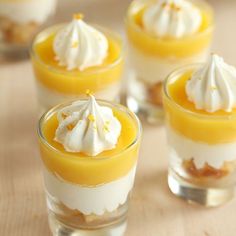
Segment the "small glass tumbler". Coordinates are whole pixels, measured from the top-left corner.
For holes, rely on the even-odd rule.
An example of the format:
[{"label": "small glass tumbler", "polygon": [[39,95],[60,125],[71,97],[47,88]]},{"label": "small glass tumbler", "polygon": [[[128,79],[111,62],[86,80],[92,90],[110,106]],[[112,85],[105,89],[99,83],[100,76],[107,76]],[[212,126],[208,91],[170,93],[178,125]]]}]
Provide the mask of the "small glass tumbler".
[{"label": "small glass tumbler", "polygon": [[16,59],[28,56],[28,49],[31,41],[34,35],[43,27],[44,27],[56,10],[57,0],[20,0],[22,1],[14,0],[9,1],[7,0],[0,0],[0,54],[5,58],[9,58]]},{"label": "small glass tumbler", "polygon": [[115,115],[123,124],[127,122],[122,132],[120,137],[132,137],[129,144],[114,151],[113,150],[107,151],[100,156],[92,157],[78,153],[74,153],[66,152],[63,147],[53,140],[58,121],[56,116],[57,112],[66,106],[71,105],[71,101],[53,108],[44,114],[39,122],[38,134],[42,161],[43,161],[44,177],[45,187],[49,217],[49,224],[53,235],[85,235],[90,236],[107,235],[122,236],[126,229],[126,221],[130,194],[133,187],[141,136],[141,125],[137,117],[125,107],[117,104],[98,100],[99,104],[110,107]]},{"label": "small glass tumbler", "polygon": [[167,136],[169,147],[169,163],[168,184],[171,191],[176,195],[188,201],[198,203],[207,206],[218,206],[230,200],[233,196],[236,177],[236,111],[229,113],[222,111],[218,111],[213,113],[209,113],[202,110],[196,110],[194,104],[188,100],[185,90],[186,81],[191,77],[192,73],[198,69],[200,65],[189,65],[177,70],[168,76],[164,83],[163,100],[166,117],[166,124]]},{"label": "small glass tumbler", "polygon": [[60,24],[48,28],[39,33],[34,40],[31,47],[31,58],[36,81],[36,85],[38,96],[39,107],[41,112],[44,112],[50,108],[60,103],[77,98],[82,99],[86,97],[86,91],[89,90],[93,93],[96,98],[111,101],[119,101],[120,97],[124,62],[123,51],[123,43],[121,37],[115,33],[99,26],[93,26],[100,31],[107,37],[109,44],[109,54],[104,65],[88,68],[82,71],[75,69],[71,71],[67,70],[66,67],[59,66],[57,61],[55,59],[55,55],[53,49],[53,42],[55,35],[65,24]]},{"label": "small glass tumbler", "polygon": [[151,123],[162,122],[164,116],[162,102],[162,82],[172,71],[186,64],[199,63],[204,63],[209,55],[209,51],[211,44],[214,26],[213,11],[210,5],[204,1],[192,1],[202,12],[202,23],[201,30],[195,34],[177,39],[173,38],[161,38],[150,34],[145,31],[142,22],[142,18],[145,8],[155,4],[156,0],[134,0],[131,4],[128,10],[126,20],[126,31],[128,42],[129,60],[130,64],[128,85],[127,92],[127,106],[133,111],[145,117]]}]

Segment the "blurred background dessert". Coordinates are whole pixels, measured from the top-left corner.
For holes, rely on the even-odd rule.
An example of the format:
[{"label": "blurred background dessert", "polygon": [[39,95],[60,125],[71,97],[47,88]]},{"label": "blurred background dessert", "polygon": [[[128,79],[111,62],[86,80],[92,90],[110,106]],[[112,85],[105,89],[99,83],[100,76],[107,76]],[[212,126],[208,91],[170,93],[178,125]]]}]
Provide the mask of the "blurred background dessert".
[{"label": "blurred background dessert", "polygon": [[54,13],[56,9],[57,0],[0,0],[0,51],[1,55],[16,57],[22,56],[27,54],[28,47],[33,37],[38,30],[45,25],[45,24]]},{"label": "blurred background dessert", "polygon": [[144,113],[149,121],[163,117],[161,93],[162,82],[170,72],[182,65],[200,62],[204,62],[207,58],[209,54],[209,49],[211,45],[214,22],[212,8],[205,1],[173,0],[140,0],[132,2],[127,12],[126,25],[127,36],[129,44],[129,63],[130,67],[127,102],[128,106],[136,112]]},{"label": "blurred background dessert", "polygon": [[39,33],[32,44],[31,53],[31,57],[36,79],[36,84],[40,109],[43,111],[63,101],[75,98],[82,98],[88,89],[98,98],[111,101],[119,101],[121,86],[124,60],[123,51],[123,42],[119,35],[108,29],[95,25],[91,25],[85,22],[81,14],[75,14],[70,23],[56,25],[46,29]]}]

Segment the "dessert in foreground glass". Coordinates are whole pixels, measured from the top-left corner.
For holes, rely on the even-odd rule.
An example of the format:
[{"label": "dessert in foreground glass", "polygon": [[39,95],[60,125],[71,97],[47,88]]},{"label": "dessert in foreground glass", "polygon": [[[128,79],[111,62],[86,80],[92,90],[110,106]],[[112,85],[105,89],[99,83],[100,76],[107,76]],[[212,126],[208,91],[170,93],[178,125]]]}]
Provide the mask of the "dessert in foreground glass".
[{"label": "dessert in foreground glass", "polygon": [[162,96],[162,82],[172,71],[186,64],[205,62],[209,54],[209,49],[211,44],[213,29],[213,13],[212,9],[205,1],[171,0],[135,0],[129,7],[126,20],[126,28],[129,47],[129,55],[130,67],[127,102],[128,107],[137,113],[144,115],[148,121],[153,122],[163,119]]},{"label": "dessert in foreground glass", "polygon": [[169,170],[168,183],[171,190],[174,194],[190,201],[202,204],[208,206],[216,206],[222,204],[233,198],[236,175],[236,69],[232,66],[226,64],[222,58],[213,54],[208,62],[204,65],[192,65],[186,66],[172,73],[165,82],[163,100],[166,113],[167,133],[169,148]]},{"label": "dessert in foreground glass", "polygon": [[83,21],[83,16],[80,14],[75,14],[71,22],[64,24],[51,27],[38,34],[32,45],[31,53],[33,68],[35,73],[39,104],[44,111],[59,103],[76,98],[83,98],[87,88],[93,93],[96,98],[102,99],[110,101],[119,100],[123,66],[123,56],[122,41],[120,37],[113,32],[98,26],[89,25]]},{"label": "dessert in foreground glass", "polygon": [[119,236],[123,235],[126,227],[126,220],[130,193],[132,189],[134,181],[141,135],[141,125],[137,117],[125,107],[117,104],[100,100],[96,101],[92,95],[87,99],[64,103],[53,108],[43,115],[39,123],[39,129],[38,131],[41,155],[44,168],[44,177],[49,215],[50,227],[54,235],[81,235],[104,235],[110,235]]},{"label": "dessert in foreground glass", "polygon": [[55,11],[57,0],[0,0],[0,54],[6,56],[18,57],[27,55],[28,49],[30,42],[37,31],[45,24]]}]

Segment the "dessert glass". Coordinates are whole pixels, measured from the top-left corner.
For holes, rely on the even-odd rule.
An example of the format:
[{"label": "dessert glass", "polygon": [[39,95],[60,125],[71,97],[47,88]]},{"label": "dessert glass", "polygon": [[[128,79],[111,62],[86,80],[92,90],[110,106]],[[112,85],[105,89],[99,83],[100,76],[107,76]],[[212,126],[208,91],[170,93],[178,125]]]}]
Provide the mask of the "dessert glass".
[{"label": "dessert glass", "polygon": [[58,62],[54,60],[55,56],[52,47],[54,36],[63,25],[61,25],[57,25],[44,30],[37,35],[32,43],[31,52],[31,57],[36,80],[36,84],[38,95],[39,106],[41,111],[45,111],[53,106],[58,104],[64,101],[76,98],[85,98],[86,91],[89,90],[93,93],[96,98],[112,101],[119,100],[122,78],[122,74],[124,61],[123,56],[123,46],[121,38],[115,33],[103,28],[97,26],[95,27],[107,37],[109,42],[109,55],[103,65],[89,68],[82,71],[77,70],[67,71],[65,67],[58,66]]},{"label": "dessert glass", "polygon": [[43,161],[44,177],[45,186],[49,216],[49,222],[51,230],[55,235],[97,235],[109,235],[120,236],[124,233],[126,226],[126,220],[128,208],[129,197],[133,186],[140,142],[141,134],[141,125],[137,117],[125,107],[112,103],[99,100],[98,103],[111,108],[114,114],[122,124],[123,129],[117,145],[113,150],[105,151],[93,157],[77,153],[66,152],[59,143],[53,141],[54,134],[57,124],[56,113],[63,108],[71,104],[71,102],[64,103],[53,108],[43,115],[39,122],[38,134],[42,161]]},{"label": "dessert glass", "polygon": [[145,116],[149,122],[154,122],[163,120],[162,96],[161,95],[163,81],[168,75],[170,73],[181,66],[188,64],[204,62],[207,58],[209,54],[209,49],[211,44],[213,31],[213,9],[204,1],[193,1],[194,4],[199,7],[202,13],[203,22],[200,31],[190,36],[186,36],[178,39],[170,38],[161,38],[151,35],[145,31],[142,25],[142,16],[146,7],[158,0],[134,0],[131,4],[128,10],[126,21],[126,28],[128,43],[130,67],[127,93],[127,104],[130,109],[135,112]]},{"label": "dessert glass", "polygon": [[0,49],[1,55],[8,57],[17,58],[28,55],[28,47],[33,37],[37,31],[45,25],[45,24],[53,14],[55,12],[57,0],[18,0],[0,0]]},{"label": "dessert glass", "polygon": [[196,64],[194,65],[189,65],[177,70],[168,76],[164,84],[163,101],[166,117],[166,125],[169,148],[169,165],[168,182],[170,190],[176,195],[188,201],[198,203],[207,206],[217,206],[222,204],[231,199],[234,194],[234,188],[236,176],[236,112],[235,108],[230,114],[221,110],[213,113],[209,113],[202,110],[196,110],[193,103],[189,102],[185,90],[185,85],[187,80],[191,77],[192,73],[198,69],[200,65]]}]

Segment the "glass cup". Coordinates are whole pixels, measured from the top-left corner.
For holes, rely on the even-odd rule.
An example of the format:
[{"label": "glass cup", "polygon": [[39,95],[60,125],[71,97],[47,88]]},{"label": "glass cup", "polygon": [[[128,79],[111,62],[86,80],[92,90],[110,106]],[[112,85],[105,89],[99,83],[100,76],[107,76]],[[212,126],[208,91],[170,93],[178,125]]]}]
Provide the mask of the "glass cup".
[{"label": "glass cup", "polygon": [[163,100],[166,117],[166,125],[169,148],[169,165],[168,182],[170,190],[176,195],[188,201],[198,203],[207,206],[217,206],[226,202],[232,198],[234,194],[234,189],[236,177],[236,112],[228,113],[223,111],[219,111],[212,113],[208,113],[202,110],[196,110],[193,103],[189,102],[185,90],[185,82],[191,77],[192,73],[198,69],[200,65],[197,64],[193,65],[189,65],[177,70],[167,77],[164,84]]},{"label": "glass cup", "polygon": [[98,104],[110,107],[123,126],[126,122],[127,125],[120,137],[131,137],[128,145],[115,151],[107,151],[100,156],[92,157],[76,153],[71,153],[67,152],[57,143],[53,142],[57,120],[56,116],[57,112],[66,106],[71,105],[71,101],[53,108],[44,114],[39,122],[38,135],[42,161],[43,161],[44,177],[50,228],[54,235],[89,235],[93,236],[104,235],[110,235],[119,236],[123,235],[126,228],[126,221],[130,194],[133,187],[141,136],[141,125],[137,117],[124,106],[100,100],[98,100]]},{"label": "glass cup", "polygon": [[144,9],[157,1],[155,0],[134,0],[131,4],[128,10],[126,21],[126,31],[128,42],[130,68],[127,93],[127,104],[130,109],[135,112],[146,117],[149,122],[153,123],[163,121],[162,92],[162,82],[168,75],[170,73],[181,66],[188,64],[204,62],[207,58],[209,54],[209,49],[211,44],[213,31],[213,9],[204,1],[192,1],[201,9],[203,16],[203,23],[204,29],[190,36],[177,39],[165,38],[161,38],[151,35],[145,31],[142,25],[142,19],[143,9]]},{"label": "glass cup", "polygon": [[31,41],[36,32],[40,30],[50,18],[54,14],[57,4],[57,0],[18,0],[0,0],[0,54],[4,57],[18,58],[28,56],[28,48]]},{"label": "glass cup", "polygon": [[124,62],[123,53],[123,45],[122,40],[119,35],[106,29],[96,26],[94,27],[105,34],[107,38],[108,38],[111,50],[109,57],[111,61],[110,61],[104,65],[94,67],[86,69],[83,71],[75,70],[69,71],[64,67],[58,66],[58,63],[54,59],[55,56],[52,48],[53,36],[65,24],[57,25],[44,30],[37,35],[32,43],[31,52],[31,58],[35,75],[38,95],[39,106],[41,111],[45,111],[54,106],[67,100],[78,98],[85,98],[85,94],[88,89],[93,93],[96,98],[111,101],[119,101],[122,79],[123,66]]}]

